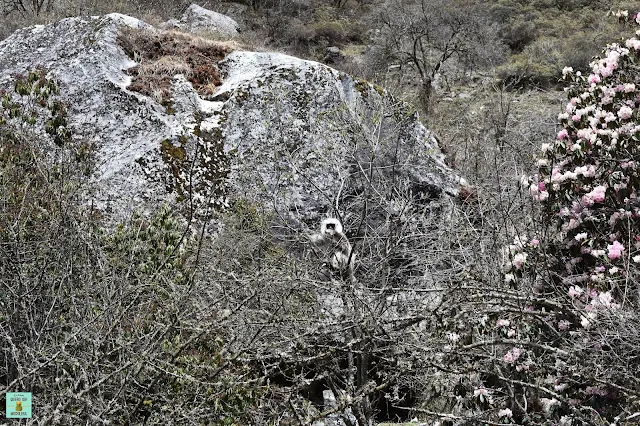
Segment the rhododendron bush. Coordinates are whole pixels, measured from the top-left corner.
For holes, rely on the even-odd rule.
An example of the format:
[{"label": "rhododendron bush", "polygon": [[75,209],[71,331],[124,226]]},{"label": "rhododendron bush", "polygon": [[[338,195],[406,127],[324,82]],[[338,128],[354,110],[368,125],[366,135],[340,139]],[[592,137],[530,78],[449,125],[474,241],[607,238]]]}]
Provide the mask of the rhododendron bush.
[{"label": "rhododendron bush", "polygon": [[[535,360],[527,369],[536,368],[536,383],[547,383],[539,388],[545,395],[539,399],[541,411],[546,419],[554,419],[563,424],[609,424],[636,415],[640,390],[640,350],[638,346],[637,310],[639,297],[638,266],[640,259],[640,116],[640,30],[625,42],[608,45],[601,56],[591,63],[591,72],[585,75],[568,67],[561,72],[567,83],[568,103],[558,118],[562,127],[553,142],[543,144],[537,164],[538,173],[522,180],[538,207],[541,236],[531,241],[519,236],[508,249],[506,281],[516,283],[524,278],[533,279],[531,310],[540,312],[548,329],[539,328],[537,337],[555,349],[553,365],[536,365]],[[505,354],[505,362],[512,364],[517,363],[513,348]],[[543,357],[554,351],[550,348],[535,355]],[[639,24],[640,18],[633,16],[632,23]],[[617,14],[624,21],[629,14]]]},{"label": "rhododendron bush", "polygon": [[[461,338],[444,346],[450,363],[471,374],[467,388],[482,389],[483,401],[469,395],[461,419],[473,417],[498,424],[563,425],[628,425],[640,423],[640,86],[640,34],[639,30],[628,40],[608,45],[601,56],[591,63],[589,73],[576,72],[568,67],[561,71],[567,86],[568,102],[559,116],[560,128],[554,140],[542,145],[534,175],[522,178],[521,182],[535,204],[535,232],[516,236],[504,250],[505,267],[503,283],[491,290],[465,287],[462,299],[483,308],[468,309],[462,314],[459,307],[454,311],[456,318],[467,317],[465,321],[452,324]],[[615,16],[637,28],[640,18],[620,12]]]},{"label": "rhododendron bush", "polygon": [[[539,173],[533,176],[532,181],[525,179],[533,199],[539,202],[543,221],[551,230],[545,245],[544,259],[550,262],[546,265],[557,274],[554,283],[569,283],[596,291],[611,292],[617,299],[637,299],[638,288],[630,275],[629,263],[639,259],[640,239],[638,190],[640,185],[638,162],[640,158],[638,108],[640,93],[634,82],[639,77],[638,56],[640,41],[634,37],[621,44],[610,44],[601,58],[592,63],[592,73],[586,76],[569,68],[563,70],[564,78],[569,81],[569,101],[564,112],[558,116],[562,125],[555,142],[544,144],[538,161]],[[512,260],[513,267],[520,272],[523,268],[520,252],[516,253]]]}]

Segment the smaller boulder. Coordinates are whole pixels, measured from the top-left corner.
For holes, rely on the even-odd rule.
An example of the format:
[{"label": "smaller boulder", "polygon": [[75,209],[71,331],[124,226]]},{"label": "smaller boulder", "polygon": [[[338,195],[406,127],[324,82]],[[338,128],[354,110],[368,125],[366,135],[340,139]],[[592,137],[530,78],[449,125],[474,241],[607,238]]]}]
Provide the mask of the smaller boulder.
[{"label": "smaller boulder", "polygon": [[331,47],[327,47],[325,53],[325,57],[323,58],[323,62],[327,64],[333,64],[340,61],[344,59],[344,55],[343,54],[338,47],[334,46],[329,46]]},{"label": "smaller boulder", "polygon": [[206,9],[195,4],[193,4],[188,7],[179,20],[172,19],[162,24],[160,28],[167,29],[175,28],[192,33],[214,33],[222,37],[228,38],[232,38],[236,36],[240,33],[240,25],[233,19],[225,15]]}]

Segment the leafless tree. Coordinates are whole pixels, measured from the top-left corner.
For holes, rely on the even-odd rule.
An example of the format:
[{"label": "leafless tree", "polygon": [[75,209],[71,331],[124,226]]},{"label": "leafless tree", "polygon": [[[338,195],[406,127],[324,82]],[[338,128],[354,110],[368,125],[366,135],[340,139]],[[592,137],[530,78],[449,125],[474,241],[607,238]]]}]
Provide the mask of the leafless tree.
[{"label": "leafless tree", "polygon": [[376,38],[380,55],[390,55],[385,58],[388,64],[395,64],[408,66],[416,72],[420,83],[419,89],[421,106],[428,112],[434,82],[437,75],[447,73],[445,65],[455,62],[460,69],[476,70],[484,66],[494,64],[500,61],[502,57],[501,43],[497,36],[497,28],[487,17],[483,2],[474,2],[450,0],[391,0],[383,9],[379,17],[381,25],[380,31]]},{"label": "leafless tree", "polygon": [[44,12],[51,12],[53,9],[55,4],[55,0],[3,0],[1,9],[6,14],[16,11],[22,14],[31,14],[37,16]]}]

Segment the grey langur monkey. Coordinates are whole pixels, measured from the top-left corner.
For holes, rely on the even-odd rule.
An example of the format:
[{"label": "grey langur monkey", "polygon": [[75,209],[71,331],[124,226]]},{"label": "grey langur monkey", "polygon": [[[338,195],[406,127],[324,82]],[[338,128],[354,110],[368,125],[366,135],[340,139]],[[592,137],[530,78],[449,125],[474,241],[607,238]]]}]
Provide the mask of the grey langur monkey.
[{"label": "grey langur monkey", "polygon": [[343,232],[343,227],[339,220],[332,218],[322,220],[320,234],[315,234],[310,237],[311,242],[320,247],[330,255],[329,265],[333,271],[337,271],[342,278],[346,278],[353,282],[354,280],[354,259],[355,255],[352,251],[352,247],[347,237]]}]

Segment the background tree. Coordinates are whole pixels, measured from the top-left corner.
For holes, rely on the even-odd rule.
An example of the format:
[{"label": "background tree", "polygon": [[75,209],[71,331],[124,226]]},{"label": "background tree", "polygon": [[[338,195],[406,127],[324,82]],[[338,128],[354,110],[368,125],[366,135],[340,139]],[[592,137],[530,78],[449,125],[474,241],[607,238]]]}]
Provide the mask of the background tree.
[{"label": "background tree", "polygon": [[380,33],[376,35],[376,43],[388,64],[396,64],[409,67],[419,75],[419,101],[424,110],[428,111],[434,82],[438,74],[447,74],[451,71],[445,67],[454,61],[459,69],[474,71],[489,65],[494,65],[502,60],[503,53],[496,26],[490,21],[485,2],[471,2],[451,0],[430,0],[408,1],[395,0],[387,2],[379,16],[381,25]]}]

